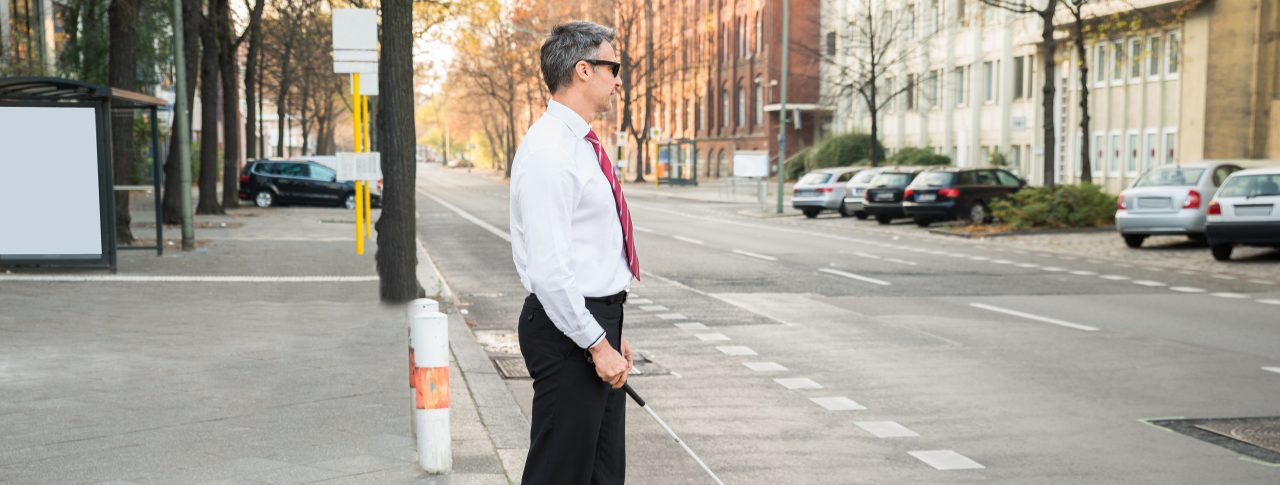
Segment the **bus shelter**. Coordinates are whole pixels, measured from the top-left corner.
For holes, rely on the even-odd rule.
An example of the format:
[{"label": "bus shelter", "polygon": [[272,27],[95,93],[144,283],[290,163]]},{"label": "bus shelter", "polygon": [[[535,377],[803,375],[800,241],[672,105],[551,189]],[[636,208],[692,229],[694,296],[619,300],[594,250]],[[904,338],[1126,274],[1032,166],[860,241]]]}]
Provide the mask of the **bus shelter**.
[{"label": "bus shelter", "polygon": [[[169,104],[165,100],[143,94],[68,79],[45,77],[10,77],[0,80],[0,197],[0,266],[98,266],[115,270],[117,249],[137,249],[163,251],[163,232],[161,200],[162,175],[156,112]],[[143,112],[149,116],[152,165],[151,186],[114,186],[111,142],[112,112]],[[115,191],[151,190],[154,199],[156,237],[154,246],[116,246]]]},{"label": "bus shelter", "polygon": [[688,139],[675,139],[663,144],[658,145],[657,161],[659,165],[658,184],[675,185],[697,185],[697,170],[698,166],[696,141]]}]

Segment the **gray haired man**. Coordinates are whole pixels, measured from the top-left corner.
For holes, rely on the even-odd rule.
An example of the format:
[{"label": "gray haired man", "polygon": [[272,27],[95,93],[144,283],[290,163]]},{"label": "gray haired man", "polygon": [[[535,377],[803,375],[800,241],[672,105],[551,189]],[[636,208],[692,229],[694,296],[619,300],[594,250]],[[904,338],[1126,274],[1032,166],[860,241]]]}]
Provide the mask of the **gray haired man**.
[{"label": "gray haired man", "polygon": [[526,485],[623,484],[625,477],[625,395],[620,390],[632,365],[632,349],[621,334],[626,291],[639,274],[630,214],[612,166],[589,121],[609,109],[616,91],[621,87],[613,30],[590,22],[573,22],[557,26],[541,47],[541,69],[552,98],[544,115],[529,128],[513,160],[510,194],[510,222],[513,258],[522,283],[528,292],[518,325],[521,351],[534,382],[531,441],[522,482]]}]

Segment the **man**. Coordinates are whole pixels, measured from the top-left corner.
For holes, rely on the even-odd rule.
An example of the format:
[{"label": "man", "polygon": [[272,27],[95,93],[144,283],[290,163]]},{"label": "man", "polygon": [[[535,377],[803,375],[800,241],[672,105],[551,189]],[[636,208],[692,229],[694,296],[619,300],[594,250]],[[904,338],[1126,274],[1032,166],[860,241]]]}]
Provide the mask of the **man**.
[{"label": "man", "polygon": [[625,396],[621,389],[632,365],[632,350],[621,334],[626,290],[639,273],[629,211],[609,159],[588,121],[609,108],[616,89],[621,87],[613,30],[590,22],[574,22],[556,26],[541,48],[541,71],[552,98],[544,115],[529,128],[513,160],[510,206],[513,259],[523,285],[530,293],[519,318],[519,337],[522,353],[534,382],[531,443],[522,482],[526,485],[623,484],[625,476]]}]

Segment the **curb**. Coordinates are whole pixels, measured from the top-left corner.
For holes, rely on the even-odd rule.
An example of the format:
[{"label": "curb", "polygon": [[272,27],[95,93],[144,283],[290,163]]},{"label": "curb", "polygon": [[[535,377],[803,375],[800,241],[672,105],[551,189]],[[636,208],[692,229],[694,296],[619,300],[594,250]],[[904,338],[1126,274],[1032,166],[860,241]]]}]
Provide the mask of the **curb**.
[{"label": "curb", "polygon": [[1057,229],[1037,229],[1022,231],[1016,231],[995,233],[975,234],[954,231],[947,229],[929,229],[927,233],[969,239],[977,239],[1011,237],[1021,236],[1052,235],[1089,234],[1096,233],[1111,232],[1115,231],[1114,227],[1099,227],[1097,228],[1079,228]]}]

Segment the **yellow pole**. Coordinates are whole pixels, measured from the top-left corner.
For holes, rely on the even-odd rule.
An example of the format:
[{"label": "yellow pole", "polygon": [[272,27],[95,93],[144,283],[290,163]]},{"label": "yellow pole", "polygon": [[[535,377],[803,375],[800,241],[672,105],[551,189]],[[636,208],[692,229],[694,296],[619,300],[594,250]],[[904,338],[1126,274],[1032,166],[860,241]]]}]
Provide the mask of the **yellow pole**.
[{"label": "yellow pole", "polygon": [[[362,181],[365,185],[364,190],[363,210],[365,211],[364,219],[365,225],[365,229],[364,233],[367,239],[371,239],[371,193],[369,181]],[[371,148],[371,137],[369,136],[370,126],[371,125],[368,112],[368,104],[362,96],[360,107],[362,111],[361,119],[364,124],[364,133],[363,137],[366,147],[365,152],[372,152]]]},{"label": "yellow pole", "polygon": [[[361,152],[362,144],[362,111],[359,107],[361,103],[359,73],[353,73],[353,99],[354,149],[356,153]],[[355,180],[355,197],[356,205],[355,210],[356,222],[356,253],[361,256],[364,252],[364,226],[362,205],[364,198],[361,181]]]}]

